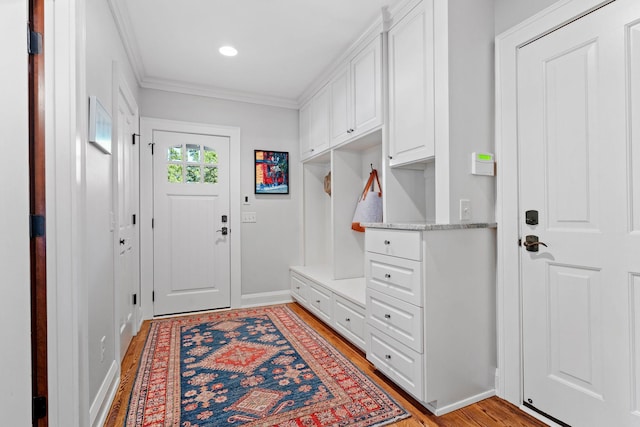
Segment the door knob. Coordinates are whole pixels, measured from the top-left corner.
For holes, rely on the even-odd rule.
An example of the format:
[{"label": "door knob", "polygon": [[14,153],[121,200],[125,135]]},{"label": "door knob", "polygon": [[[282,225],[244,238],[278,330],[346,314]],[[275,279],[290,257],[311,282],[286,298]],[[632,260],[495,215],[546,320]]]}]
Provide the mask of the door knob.
[{"label": "door knob", "polygon": [[221,232],[223,236],[228,234],[228,227],[223,227],[219,230],[216,230],[216,232]]},{"label": "door knob", "polygon": [[539,250],[539,246],[541,245],[547,247],[549,246],[543,242],[539,241],[538,236],[532,235],[527,235],[525,238],[525,243],[524,241],[523,246],[525,246],[526,250],[530,252],[538,252]]}]

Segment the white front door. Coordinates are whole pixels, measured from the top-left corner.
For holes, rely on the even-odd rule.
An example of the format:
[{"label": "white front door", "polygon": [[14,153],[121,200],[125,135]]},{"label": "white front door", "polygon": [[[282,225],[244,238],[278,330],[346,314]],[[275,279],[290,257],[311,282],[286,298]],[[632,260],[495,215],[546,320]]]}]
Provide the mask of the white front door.
[{"label": "white front door", "polygon": [[572,426],[640,426],[639,337],[640,315],[640,194],[638,190],[640,112],[640,0],[617,0],[521,48],[518,54],[518,137],[520,185],[520,231],[523,243],[527,236],[535,236],[547,246],[532,244],[521,246],[521,280],[523,304],[524,404]]},{"label": "white front door", "polygon": [[159,315],[230,307],[229,164],[229,136],[224,136],[153,130],[154,161],[154,315]]},{"label": "white front door", "polygon": [[135,312],[140,291],[139,268],[139,235],[137,223],[139,208],[138,202],[139,198],[138,190],[139,186],[139,144],[134,144],[133,135],[138,132],[138,112],[135,101],[126,88],[121,87],[118,93],[117,132],[117,186],[118,226],[118,252],[116,273],[118,294],[118,331],[120,339],[120,359],[124,357],[132,337],[137,332],[136,317]]}]

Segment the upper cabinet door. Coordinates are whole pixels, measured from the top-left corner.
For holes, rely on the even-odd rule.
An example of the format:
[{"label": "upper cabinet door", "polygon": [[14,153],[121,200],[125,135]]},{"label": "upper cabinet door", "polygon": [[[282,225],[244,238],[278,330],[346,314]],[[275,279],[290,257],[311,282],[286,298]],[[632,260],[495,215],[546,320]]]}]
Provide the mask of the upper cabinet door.
[{"label": "upper cabinet door", "polygon": [[350,116],[351,101],[350,96],[350,79],[349,66],[345,65],[343,68],[329,84],[331,97],[331,112],[330,116],[331,138],[331,146],[339,144],[349,138],[351,133]]},{"label": "upper cabinet door", "polygon": [[382,124],[382,86],[381,45],[381,38],[377,37],[351,60],[351,76],[352,110],[351,128],[349,130],[351,137],[362,134]]},{"label": "upper cabinet door", "polygon": [[329,127],[330,103],[330,96],[328,84],[320,90],[314,97],[311,103],[310,124],[311,129],[310,138],[310,143],[311,155],[315,155],[328,149],[330,144],[330,131]]},{"label": "upper cabinet door", "polygon": [[434,145],[434,88],[433,33],[433,0],[424,0],[392,27],[388,35],[389,71],[389,164],[393,166],[428,160],[435,156]]}]

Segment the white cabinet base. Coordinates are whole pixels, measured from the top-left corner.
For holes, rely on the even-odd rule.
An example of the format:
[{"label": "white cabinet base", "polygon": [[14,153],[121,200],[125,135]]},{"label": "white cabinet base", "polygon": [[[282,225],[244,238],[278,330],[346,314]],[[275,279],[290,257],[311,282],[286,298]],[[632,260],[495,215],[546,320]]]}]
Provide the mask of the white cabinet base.
[{"label": "white cabinet base", "polygon": [[291,296],[300,304],[311,312],[346,339],[361,350],[365,352],[365,333],[366,327],[365,304],[365,278],[334,280],[330,278],[329,267],[310,267],[298,266],[290,268]]}]

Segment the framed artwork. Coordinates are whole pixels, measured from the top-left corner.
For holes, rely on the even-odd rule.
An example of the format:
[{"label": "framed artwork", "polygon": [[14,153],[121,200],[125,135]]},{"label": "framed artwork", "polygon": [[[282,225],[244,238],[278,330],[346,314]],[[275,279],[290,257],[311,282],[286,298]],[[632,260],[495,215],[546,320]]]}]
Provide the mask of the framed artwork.
[{"label": "framed artwork", "polygon": [[254,150],[255,180],[255,194],[289,194],[289,153],[285,152],[264,150]]},{"label": "framed artwork", "polygon": [[111,135],[112,125],[110,115],[100,102],[97,97],[91,96],[89,99],[89,142],[93,143],[102,151],[106,154],[111,154]]}]

